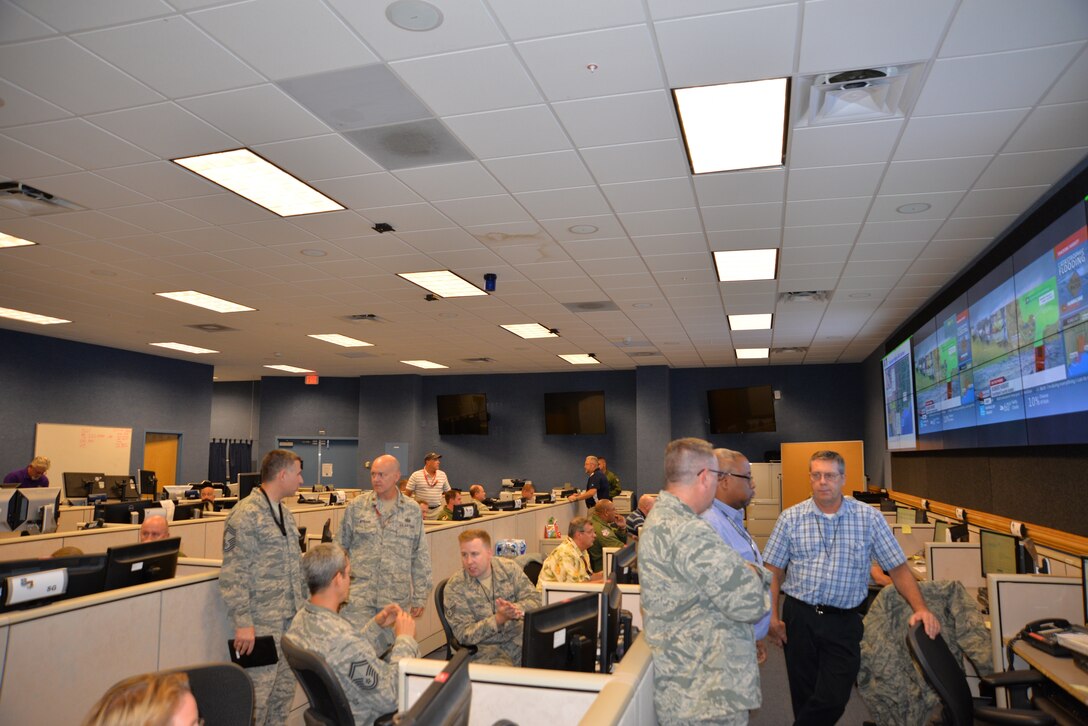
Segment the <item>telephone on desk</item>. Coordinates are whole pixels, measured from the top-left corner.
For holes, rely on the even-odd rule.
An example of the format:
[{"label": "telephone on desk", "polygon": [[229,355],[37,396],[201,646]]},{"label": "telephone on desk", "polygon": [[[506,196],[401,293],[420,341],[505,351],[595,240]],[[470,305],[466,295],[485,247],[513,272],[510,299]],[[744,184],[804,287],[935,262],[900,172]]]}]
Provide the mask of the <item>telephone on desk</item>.
[{"label": "telephone on desk", "polygon": [[1067,620],[1059,618],[1045,618],[1028,623],[1015,638],[1023,640],[1034,647],[1053,656],[1060,657],[1071,657],[1071,651],[1060,644],[1057,635],[1073,631],[1074,627]]}]

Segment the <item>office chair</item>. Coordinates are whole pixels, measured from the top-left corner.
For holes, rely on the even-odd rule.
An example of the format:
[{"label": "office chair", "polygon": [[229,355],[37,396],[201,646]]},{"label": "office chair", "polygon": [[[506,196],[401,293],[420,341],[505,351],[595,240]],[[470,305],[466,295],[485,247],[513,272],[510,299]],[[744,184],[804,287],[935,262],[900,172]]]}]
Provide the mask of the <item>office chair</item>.
[{"label": "office chair", "polygon": [[450,660],[454,652],[463,649],[467,649],[472,652],[476,652],[476,646],[463,644],[457,640],[446,617],[444,606],[444,593],[448,578],[440,581],[435,588],[434,595],[437,612],[444,632],[446,637],[446,661]]},{"label": "office chair", "polygon": [[542,569],[542,562],[531,560],[524,565],[523,570],[525,574],[534,586],[537,584],[540,573]]},{"label": "office chair", "polygon": [[[964,673],[941,635],[931,640],[925,633],[923,624],[918,622],[910,628],[907,638],[908,647],[922,670],[927,682],[934,688],[940,698],[943,708],[942,723],[952,726],[971,726],[975,723],[1008,724],[1019,724],[1025,726],[1048,726],[1057,722],[1052,717],[1041,711],[1019,708],[1003,709],[975,700],[972,696]],[[1001,687],[1027,690],[1028,685],[1037,685],[1045,681],[1045,677],[1036,671],[1010,671],[981,677],[982,683],[992,688]]]},{"label": "office chair", "polygon": [[281,646],[288,663],[307,696],[310,705],[304,714],[305,726],[336,726],[340,724],[353,724],[354,720],[350,704],[337,678],[324,658],[315,652],[302,648],[285,635],[281,639]]},{"label": "office chair", "polygon": [[197,703],[200,715],[207,726],[250,726],[253,719],[255,696],[252,682],[243,668],[233,663],[217,663],[172,669],[163,673],[186,673],[189,679],[190,689]]}]

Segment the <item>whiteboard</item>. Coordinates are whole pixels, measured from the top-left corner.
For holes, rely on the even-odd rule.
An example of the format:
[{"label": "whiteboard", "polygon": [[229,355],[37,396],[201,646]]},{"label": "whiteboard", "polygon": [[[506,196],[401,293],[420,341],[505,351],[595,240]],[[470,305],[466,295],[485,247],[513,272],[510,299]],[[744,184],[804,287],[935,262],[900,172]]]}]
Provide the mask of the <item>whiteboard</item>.
[{"label": "whiteboard", "polygon": [[37,423],[34,454],[47,457],[52,461],[48,475],[52,486],[63,486],[63,472],[95,472],[110,475],[126,475],[134,473],[129,470],[131,448],[132,428],[125,428],[45,423]]}]

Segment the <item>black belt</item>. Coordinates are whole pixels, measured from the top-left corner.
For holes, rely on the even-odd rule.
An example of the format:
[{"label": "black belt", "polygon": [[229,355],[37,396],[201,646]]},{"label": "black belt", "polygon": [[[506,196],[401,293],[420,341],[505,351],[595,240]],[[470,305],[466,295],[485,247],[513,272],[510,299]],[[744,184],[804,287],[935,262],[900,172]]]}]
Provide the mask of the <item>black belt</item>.
[{"label": "black belt", "polygon": [[800,600],[789,595],[786,595],[787,598],[797,603],[813,610],[818,614],[856,614],[860,613],[860,605],[852,608],[840,608],[828,605],[814,605]]}]

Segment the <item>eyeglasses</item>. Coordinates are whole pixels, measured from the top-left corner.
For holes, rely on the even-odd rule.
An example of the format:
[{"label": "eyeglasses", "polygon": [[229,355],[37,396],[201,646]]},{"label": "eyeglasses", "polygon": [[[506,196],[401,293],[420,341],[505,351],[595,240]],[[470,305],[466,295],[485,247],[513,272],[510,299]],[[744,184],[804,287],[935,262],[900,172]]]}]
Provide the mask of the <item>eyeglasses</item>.
[{"label": "eyeglasses", "polygon": [[817,482],[822,479],[826,481],[834,482],[840,478],[843,474],[836,472],[810,472],[810,481]]},{"label": "eyeglasses", "polygon": [[729,474],[729,472],[725,472],[710,468],[707,468],[702,471],[708,471],[716,474],[717,478],[719,482],[723,481]]},{"label": "eyeglasses", "polygon": [[734,472],[730,472],[730,475],[739,478],[749,481],[753,478],[751,474],[741,474]]}]

